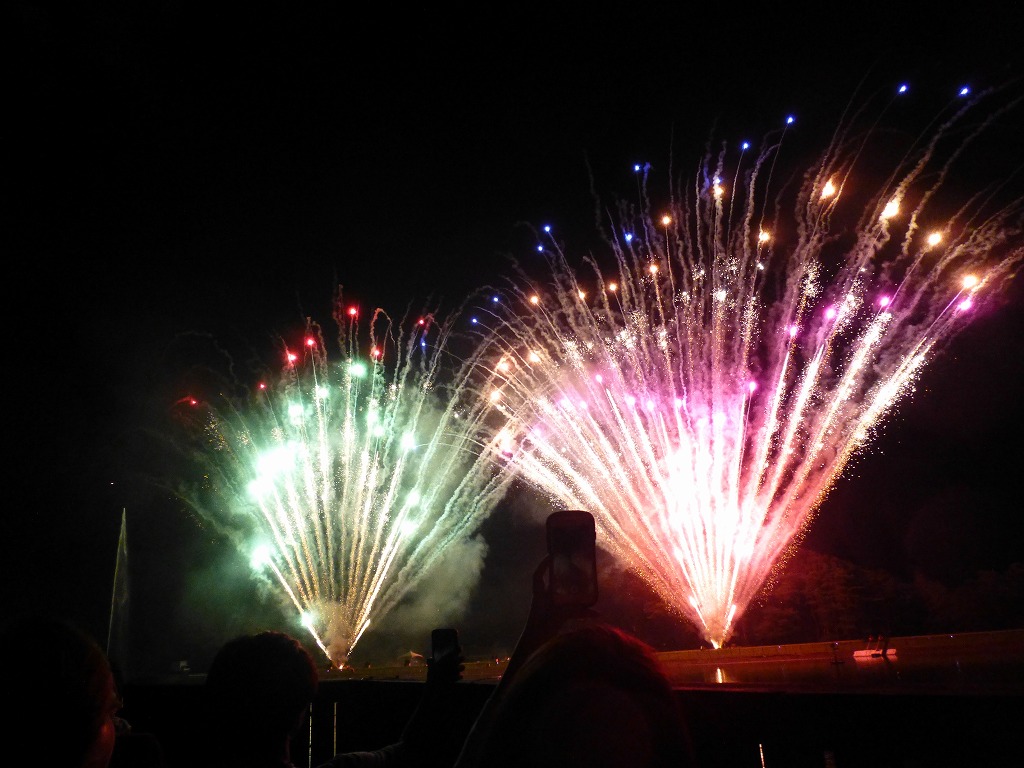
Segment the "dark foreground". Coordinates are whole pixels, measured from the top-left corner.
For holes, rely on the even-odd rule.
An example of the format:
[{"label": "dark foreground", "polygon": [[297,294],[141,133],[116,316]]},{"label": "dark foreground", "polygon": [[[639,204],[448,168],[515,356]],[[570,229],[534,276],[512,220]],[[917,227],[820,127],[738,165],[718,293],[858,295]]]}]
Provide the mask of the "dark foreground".
[{"label": "dark foreground", "polygon": [[[885,656],[859,641],[666,653],[661,657],[676,683],[678,695],[687,714],[700,764],[705,767],[886,766],[933,766],[1024,765],[1024,631],[891,639]],[[297,765],[315,765],[337,751],[373,749],[397,739],[421,692],[423,668],[399,667],[344,671],[325,675],[311,714],[310,737],[292,753]],[[124,716],[139,730],[155,733],[163,744],[171,768],[195,764],[203,745],[197,740],[203,677],[194,675],[173,680],[126,684]],[[452,722],[460,732],[468,729],[501,672],[501,664],[467,663],[465,679],[458,687],[458,708]]]}]

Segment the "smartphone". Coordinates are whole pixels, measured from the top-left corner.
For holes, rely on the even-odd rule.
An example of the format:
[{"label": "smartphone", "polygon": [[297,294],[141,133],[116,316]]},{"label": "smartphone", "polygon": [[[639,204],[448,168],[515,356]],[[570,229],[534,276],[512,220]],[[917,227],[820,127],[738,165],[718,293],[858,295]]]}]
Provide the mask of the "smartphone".
[{"label": "smartphone", "polygon": [[433,660],[438,660],[450,656],[458,657],[461,652],[457,628],[434,628],[431,634],[431,656]]},{"label": "smartphone", "polygon": [[552,513],[547,520],[547,545],[550,558],[549,573],[549,592],[554,604],[590,607],[597,601],[598,595],[596,563],[596,527],[593,515],[587,511],[577,510],[563,510]]}]

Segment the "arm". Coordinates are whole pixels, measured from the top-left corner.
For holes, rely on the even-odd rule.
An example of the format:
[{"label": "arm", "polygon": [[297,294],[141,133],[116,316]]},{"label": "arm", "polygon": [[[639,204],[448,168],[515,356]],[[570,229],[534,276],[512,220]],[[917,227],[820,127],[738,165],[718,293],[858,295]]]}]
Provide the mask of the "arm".
[{"label": "arm", "polygon": [[534,652],[562,630],[598,616],[592,609],[575,606],[557,606],[552,602],[549,591],[549,575],[550,557],[545,557],[534,571],[532,583],[532,601],[526,623],[518,640],[504,672],[490,697],[486,701],[471,729],[454,768],[471,768],[477,765],[479,751],[495,718],[495,711],[505,691],[521,668]]}]

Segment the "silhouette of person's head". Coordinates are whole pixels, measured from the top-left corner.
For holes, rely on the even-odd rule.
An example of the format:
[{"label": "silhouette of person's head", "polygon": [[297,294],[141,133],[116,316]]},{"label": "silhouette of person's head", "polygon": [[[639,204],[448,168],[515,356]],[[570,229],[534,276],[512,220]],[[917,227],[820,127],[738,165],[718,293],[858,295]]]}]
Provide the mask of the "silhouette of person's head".
[{"label": "silhouette of person's head", "polygon": [[312,656],[296,639],[282,632],[265,631],[252,635],[241,636],[225,643],[215,656],[207,673],[205,692],[211,731],[217,734],[214,750],[227,755],[261,757],[288,757],[290,739],[301,725],[318,688],[318,672]]},{"label": "silhouette of person's head", "polygon": [[639,639],[604,623],[586,623],[557,635],[531,654],[502,695],[476,764],[493,768],[522,765],[596,768],[627,765],[654,768],[691,765],[694,759],[685,722],[676,696],[653,650]]},{"label": "silhouette of person's head", "polygon": [[116,733],[115,718],[120,706],[115,680],[105,653],[92,637],[73,624],[53,616],[34,615],[18,617],[6,625],[0,635],[0,658],[5,659],[4,683],[15,698],[17,728],[5,741],[5,750],[13,763],[62,766],[69,768],[104,768],[109,765],[114,749]]}]

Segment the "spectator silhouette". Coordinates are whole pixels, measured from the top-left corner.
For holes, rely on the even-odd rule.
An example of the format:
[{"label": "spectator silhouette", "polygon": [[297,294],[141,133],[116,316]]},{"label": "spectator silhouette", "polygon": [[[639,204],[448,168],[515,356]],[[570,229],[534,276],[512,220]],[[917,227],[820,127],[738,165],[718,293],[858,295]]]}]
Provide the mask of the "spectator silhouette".
[{"label": "spectator silhouette", "polygon": [[527,622],[503,675],[475,723],[456,764],[456,768],[504,768],[514,766],[610,768],[615,765],[636,768],[678,768],[697,764],[689,732],[679,701],[651,646],[607,623],[593,609],[557,606],[551,601],[545,581],[548,561],[546,557],[534,573],[533,598]]},{"label": "spectator silhouette", "polygon": [[49,615],[24,615],[10,621],[0,633],[0,656],[8,665],[3,678],[7,689],[15,698],[16,712],[7,717],[7,731],[3,740],[6,757],[12,765],[44,765],[59,768],[107,768],[111,762],[119,729],[127,726],[116,717],[121,705],[113,674],[105,653],[92,637],[71,622]]},{"label": "spectator silhouette", "polygon": [[235,767],[292,766],[290,750],[292,740],[304,723],[309,706],[318,688],[318,675],[312,657],[299,642],[285,633],[268,631],[229,640],[218,650],[208,671],[204,689],[206,709],[207,746],[213,765]]},{"label": "spectator silhouette", "polygon": [[[291,747],[294,738],[307,721],[310,705],[318,690],[319,678],[316,665],[311,655],[300,642],[286,633],[266,631],[229,640],[218,652],[209,669],[205,685],[208,735],[207,746],[211,764],[224,768],[292,768]],[[339,753],[322,765],[326,768],[356,768],[360,766],[386,766],[397,768],[442,765],[443,755],[438,755],[436,745],[445,743],[434,730],[445,726],[444,709],[446,692],[461,676],[463,666],[461,655],[442,664],[428,663],[428,677],[425,692],[397,742],[373,751]]]}]

